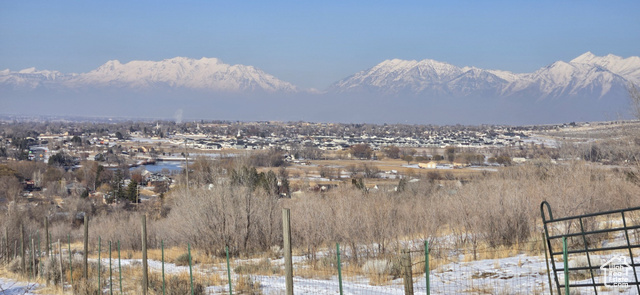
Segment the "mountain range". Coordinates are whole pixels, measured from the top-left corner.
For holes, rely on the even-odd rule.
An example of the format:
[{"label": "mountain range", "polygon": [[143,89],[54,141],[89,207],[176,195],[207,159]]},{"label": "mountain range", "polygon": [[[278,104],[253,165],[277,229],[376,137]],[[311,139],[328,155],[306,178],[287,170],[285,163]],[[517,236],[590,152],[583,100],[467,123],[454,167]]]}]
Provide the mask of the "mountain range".
[{"label": "mountain range", "polygon": [[123,64],[116,60],[111,60],[94,70],[87,73],[75,74],[64,74],[57,71],[38,71],[34,68],[25,69],[18,72],[12,72],[8,70],[0,71],[0,85],[7,86],[28,88],[49,87],[84,88],[89,87],[115,87],[145,90],[154,87],[179,87],[195,89],[203,89],[215,91],[250,91],[285,92],[294,92],[298,89],[290,83],[282,81],[262,71],[251,66],[239,65],[228,65],[215,58],[202,58],[198,60],[180,57],[158,61],[133,61]]},{"label": "mountain range", "polygon": [[610,93],[624,89],[631,82],[636,84],[640,83],[640,58],[636,57],[622,58],[611,54],[600,58],[588,52],[568,62],[557,61],[532,73],[515,73],[498,70],[489,70],[472,67],[459,67],[446,63],[428,59],[422,61],[393,59],[384,61],[370,69],[357,73],[330,86],[329,91],[340,93],[379,93],[396,95],[405,94],[455,97],[466,96],[523,97],[534,99],[557,98],[572,96],[603,97]]},{"label": "mountain range", "polygon": [[[388,60],[332,84],[324,92],[302,89],[251,66],[226,64],[215,58],[194,59],[179,57],[158,61],[132,61],[124,64],[114,59],[87,73],[69,73],[31,68],[15,72],[7,69],[0,72],[0,104],[7,105],[5,111],[20,112],[16,99],[25,98],[43,105],[67,102],[90,102],[99,100],[125,98],[127,102],[143,101],[146,106],[155,98],[173,108],[189,109],[191,105],[226,107],[225,115],[239,114],[237,120],[251,113],[267,119],[293,119],[307,116],[321,121],[354,119],[353,112],[343,110],[351,108],[358,110],[357,120],[372,121],[399,121],[407,118],[406,108],[411,108],[409,116],[419,123],[445,123],[436,116],[443,111],[462,113],[458,121],[474,123],[524,123],[535,122],[550,123],[563,120],[592,120],[615,119],[626,116],[628,107],[627,87],[632,83],[640,85],[640,58],[635,56],[626,58],[613,55],[599,56],[587,52],[568,62],[557,61],[532,73],[515,73],[507,71],[455,66],[447,63],[428,59],[419,61],[394,59]],[[536,116],[528,114],[529,119],[518,116],[532,110],[539,112]],[[257,107],[251,112],[242,112],[253,106]],[[384,113],[375,109],[386,105]],[[56,109],[66,109],[62,103]],[[317,113],[308,110],[313,105]],[[271,107],[270,101],[280,107]]]}]

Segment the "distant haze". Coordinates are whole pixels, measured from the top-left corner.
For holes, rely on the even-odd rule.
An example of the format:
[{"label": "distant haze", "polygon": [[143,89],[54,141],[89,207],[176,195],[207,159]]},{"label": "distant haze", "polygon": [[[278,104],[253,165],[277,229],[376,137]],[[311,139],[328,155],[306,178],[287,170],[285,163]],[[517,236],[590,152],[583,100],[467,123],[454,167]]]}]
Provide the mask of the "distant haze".
[{"label": "distant haze", "polygon": [[202,119],[249,120],[290,120],[388,123],[465,124],[497,123],[522,124],[612,120],[630,117],[627,88],[631,83],[640,84],[640,57],[623,58],[614,55],[600,56],[587,52],[568,62],[556,61],[532,73],[514,73],[497,69],[483,69],[472,67],[459,67],[443,62],[426,59],[422,61],[391,59],[338,81],[325,90],[304,89],[249,65],[229,65],[216,58],[191,59],[179,57],[158,61],[132,61],[124,64],[114,59],[87,73],[63,73],[53,70],[26,69],[18,71],[5,70],[0,72],[0,112],[6,114],[113,116],[172,118],[176,120]]}]

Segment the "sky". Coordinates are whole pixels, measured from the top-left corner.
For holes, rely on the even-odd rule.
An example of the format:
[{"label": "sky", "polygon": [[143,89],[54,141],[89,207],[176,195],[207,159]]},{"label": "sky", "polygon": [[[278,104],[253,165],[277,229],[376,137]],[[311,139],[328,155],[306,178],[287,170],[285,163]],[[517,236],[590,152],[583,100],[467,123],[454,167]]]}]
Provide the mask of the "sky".
[{"label": "sky", "polygon": [[18,70],[33,67],[70,73],[87,72],[114,58],[124,63],[133,60],[160,60],[180,56],[193,58],[216,57],[228,64],[252,65],[283,80],[304,88],[324,89],[332,83],[389,59],[434,59],[455,65],[507,70],[520,73],[534,71],[557,60],[568,61],[589,50],[597,55],[615,54],[624,57],[640,55],[640,1],[545,1],[211,1],[7,1],[0,1],[0,69]]}]

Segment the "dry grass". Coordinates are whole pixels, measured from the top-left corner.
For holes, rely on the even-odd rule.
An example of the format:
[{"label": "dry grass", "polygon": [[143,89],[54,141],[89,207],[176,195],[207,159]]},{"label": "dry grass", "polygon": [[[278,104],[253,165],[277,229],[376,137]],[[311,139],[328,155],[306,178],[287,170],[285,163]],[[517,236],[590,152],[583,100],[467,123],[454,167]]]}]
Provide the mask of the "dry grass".
[{"label": "dry grass", "polygon": [[[217,264],[225,262],[225,258],[207,255],[196,249],[192,249],[191,252],[193,265],[198,264]],[[186,256],[187,252],[187,247],[172,247],[164,249],[164,259],[165,263],[175,263],[182,256]],[[121,253],[121,259],[142,259],[142,251],[124,250]],[[147,249],[147,258],[151,260],[162,261],[162,249]],[[112,244],[112,251],[111,256],[113,260],[117,260],[118,258],[117,248],[115,251]],[[99,256],[103,259],[109,258],[109,254],[103,247],[103,253]],[[90,253],[89,258],[94,259],[98,259],[97,251]],[[180,265],[188,265],[188,262],[183,262],[183,264],[175,264]],[[78,248],[82,250],[82,247]]]},{"label": "dry grass", "polygon": [[47,284],[46,280],[38,275],[35,279],[29,276],[23,276],[22,274],[13,272],[8,269],[6,264],[4,267],[0,267],[0,278],[6,278],[20,282],[26,282],[35,283],[40,286],[36,289],[31,291],[37,294],[48,294],[57,295],[68,294],[71,292],[63,292],[62,288],[58,285],[51,284]]},{"label": "dry grass", "polygon": [[[189,294],[191,290],[191,279],[188,273],[180,273],[173,275],[165,275],[165,290],[166,294],[173,294],[177,295],[182,294]],[[150,294],[163,294],[162,289],[162,278],[160,273],[154,272],[149,275],[149,286]],[[211,282],[205,280],[201,277],[194,275],[193,284],[194,294],[205,294],[205,286],[209,286]]]},{"label": "dry grass", "polygon": [[283,269],[279,266],[272,264],[270,258],[264,258],[256,263],[252,262],[246,262],[239,265],[234,268],[234,272],[240,274],[247,274],[264,275],[268,276],[273,275],[283,275]]},{"label": "dry grass", "polygon": [[246,276],[242,275],[237,278],[236,283],[234,287],[234,292],[240,294],[257,295],[261,295],[262,293],[259,282],[252,280],[250,276]]}]

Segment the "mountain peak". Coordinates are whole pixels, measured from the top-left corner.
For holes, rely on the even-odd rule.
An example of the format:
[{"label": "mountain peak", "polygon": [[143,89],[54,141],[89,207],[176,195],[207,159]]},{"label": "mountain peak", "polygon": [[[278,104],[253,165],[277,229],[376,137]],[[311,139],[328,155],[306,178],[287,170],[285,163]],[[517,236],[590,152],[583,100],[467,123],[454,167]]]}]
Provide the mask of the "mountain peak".
[{"label": "mountain peak", "polygon": [[[583,54],[570,61],[570,63],[596,64],[601,66],[608,63],[614,63],[626,60],[619,56],[610,53],[605,56],[597,56],[590,52],[587,52]],[[627,60],[632,60],[633,60],[633,56]]]},{"label": "mountain peak", "polygon": [[393,68],[400,67],[411,67],[413,66],[418,62],[414,60],[406,60],[394,58],[395,59],[389,59],[382,62],[375,66],[373,67],[376,68],[389,67]]},{"label": "mountain peak", "polygon": [[22,74],[26,74],[35,73],[37,71],[35,67],[31,67],[29,68],[23,69],[18,72]]},{"label": "mountain peak", "polygon": [[570,61],[572,63],[589,63],[593,61],[593,60],[598,57],[592,53],[593,52],[587,51],[587,52],[577,57]]}]

